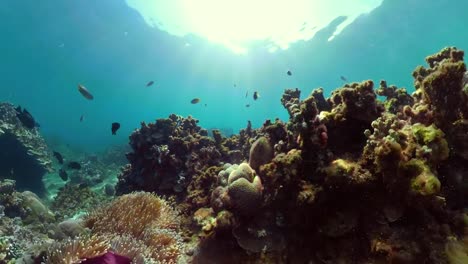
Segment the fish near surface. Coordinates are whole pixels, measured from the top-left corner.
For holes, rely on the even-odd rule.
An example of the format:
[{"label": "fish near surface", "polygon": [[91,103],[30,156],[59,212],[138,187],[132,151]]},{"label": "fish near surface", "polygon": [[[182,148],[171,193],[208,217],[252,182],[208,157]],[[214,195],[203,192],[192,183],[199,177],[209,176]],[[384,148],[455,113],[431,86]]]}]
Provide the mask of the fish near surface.
[{"label": "fish near surface", "polygon": [[94,98],[94,97],[83,85],[79,84],[78,86],[78,90],[85,98],[89,100],[93,100]]},{"label": "fish near surface", "polygon": [[259,94],[256,90],[253,95],[253,99],[256,100],[261,96]]},{"label": "fish near surface", "polygon": [[200,102],[200,99],[199,98],[195,98],[191,100],[191,104],[196,104]]},{"label": "fish near surface", "polygon": [[146,86],[148,87],[153,85],[154,83],[154,81],[149,81]]}]

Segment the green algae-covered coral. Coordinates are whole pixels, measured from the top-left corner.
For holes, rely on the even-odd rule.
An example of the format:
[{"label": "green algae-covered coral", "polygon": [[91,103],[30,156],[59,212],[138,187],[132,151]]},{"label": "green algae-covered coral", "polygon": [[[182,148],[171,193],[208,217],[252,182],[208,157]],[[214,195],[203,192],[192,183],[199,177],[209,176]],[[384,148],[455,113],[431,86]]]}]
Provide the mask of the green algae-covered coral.
[{"label": "green algae-covered coral", "polygon": [[411,128],[417,140],[420,145],[426,146],[425,151],[431,151],[431,160],[435,161],[439,161],[446,160],[449,156],[449,149],[448,144],[444,137],[446,135],[433,124],[430,126],[425,126],[421,124],[414,124]]},{"label": "green algae-covered coral", "polygon": [[361,167],[361,165],[355,162],[349,160],[341,159],[336,159],[330,163],[330,165],[324,168],[323,171],[326,175],[325,182],[327,185],[335,187],[348,185],[350,184],[354,185],[365,184],[372,182],[373,178],[370,172]]},{"label": "green algae-covered coral", "polygon": [[438,178],[433,174],[429,168],[423,161],[415,159],[414,159],[402,164],[401,169],[413,177],[411,181],[411,190],[416,193],[424,196],[437,194],[440,190],[441,184]]},{"label": "green algae-covered coral", "polygon": [[453,47],[449,47],[436,54],[427,57],[426,60],[430,67],[429,68],[419,67],[412,73],[415,80],[415,85],[416,89],[421,89],[424,101],[430,104],[433,109],[434,120],[436,125],[443,129],[447,128],[455,121],[463,117],[467,117],[468,111],[467,98],[463,93],[463,78],[466,71],[466,66],[463,60],[464,52]]},{"label": "green algae-covered coral", "polygon": [[406,89],[402,88],[398,88],[394,85],[388,86],[385,80],[380,81],[380,86],[376,90],[376,94],[380,96],[385,96],[386,98],[384,104],[386,110],[394,114],[396,114],[402,110],[404,106],[412,106],[414,103],[414,99],[408,94]]},{"label": "green algae-covered coral", "polygon": [[449,237],[447,243],[446,242],[445,252],[448,258],[449,264],[464,264],[468,263],[468,238],[463,238],[465,239],[460,240],[454,237]]},{"label": "green algae-covered coral", "polygon": [[376,95],[373,89],[374,83],[370,80],[365,81],[365,82],[348,84],[341,88],[334,91],[329,101],[332,108],[331,112],[335,114],[335,120],[350,119],[354,119],[363,121],[369,123],[376,119],[384,111],[384,107],[380,102],[376,100]]}]

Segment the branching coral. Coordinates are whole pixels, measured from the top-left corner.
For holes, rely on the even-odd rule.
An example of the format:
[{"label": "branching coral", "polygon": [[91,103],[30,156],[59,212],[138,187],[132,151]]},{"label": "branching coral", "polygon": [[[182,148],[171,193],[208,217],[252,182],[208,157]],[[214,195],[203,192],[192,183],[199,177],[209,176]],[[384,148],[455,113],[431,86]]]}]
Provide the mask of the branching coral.
[{"label": "branching coral", "polygon": [[394,114],[401,113],[404,106],[411,106],[414,104],[414,100],[407,92],[406,88],[398,88],[394,85],[388,86],[387,85],[386,81],[382,80],[380,83],[380,85],[375,92],[377,95],[386,97],[384,104],[387,111]]},{"label": "branching coral", "polygon": [[426,57],[426,60],[430,68],[419,67],[412,73],[415,80],[415,88],[421,90],[423,102],[429,104],[433,110],[435,124],[443,129],[448,128],[449,125],[461,118],[468,118],[467,96],[463,92],[463,78],[466,71],[466,66],[463,60],[464,52],[453,47],[449,47],[434,55]]}]

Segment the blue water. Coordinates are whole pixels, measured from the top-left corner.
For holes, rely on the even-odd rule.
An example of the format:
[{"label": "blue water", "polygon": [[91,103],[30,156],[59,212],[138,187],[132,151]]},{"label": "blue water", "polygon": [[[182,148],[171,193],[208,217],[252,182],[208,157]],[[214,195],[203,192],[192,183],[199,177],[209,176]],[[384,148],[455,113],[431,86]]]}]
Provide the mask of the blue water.
[{"label": "blue water", "polygon": [[[260,48],[252,49],[248,55],[237,55],[223,47],[193,36],[176,37],[148,26],[136,11],[128,7],[124,0],[41,0],[1,0],[0,5],[0,100],[22,105],[30,111],[41,125],[42,134],[50,138],[56,138],[89,151],[96,151],[111,145],[126,143],[131,132],[140,126],[141,121],[149,122],[166,117],[171,113],[195,116],[203,127],[233,128],[235,132],[245,126],[250,119],[255,127],[261,126],[265,119],[278,117],[287,121],[287,114],[279,102],[284,88],[299,87],[304,98],[315,88],[324,87],[327,93],[343,84],[340,75],[354,81],[386,79],[388,83],[412,89],[411,71],[418,65],[424,63],[424,57],[448,45],[468,50],[468,15],[468,0],[387,0],[371,13],[358,19],[331,42],[326,41],[333,28],[325,29],[309,41],[292,44],[289,49],[271,53]],[[94,101],[87,101],[77,91],[78,82],[84,85],[95,95]],[[110,127],[112,122],[120,122],[122,126],[115,137],[111,135]],[[252,91],[258,91],[262,97],[257,101],[252,100]],[[201,103],[194,105],[189,103],[193,97],[201,97]],[[145,87],[149,80],[155,80],[154,86]],[[293,76],[286,76],[286,69],[292,69]],[[185,41],[192,44],[189,49],[184,46]],[[84,114],[84,122],[78,121]],[[245,98],[247,89],[250,95]],[[246,108],[248,102],[252,107]]]}]

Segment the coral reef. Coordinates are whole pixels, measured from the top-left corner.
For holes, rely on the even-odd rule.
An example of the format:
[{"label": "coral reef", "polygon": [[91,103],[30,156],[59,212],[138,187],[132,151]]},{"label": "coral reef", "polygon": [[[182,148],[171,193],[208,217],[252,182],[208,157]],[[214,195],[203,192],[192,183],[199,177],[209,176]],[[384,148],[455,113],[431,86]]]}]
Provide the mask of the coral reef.
[{"label": "coral reef", "polygon": [[117,186],[117,193],[127,193],[133,190],[138,190],[157,191],[162,194],[169,194],[180,193],[185,194],[184,189],[190,182],[192,178],[196,178],[202,172],[209,167],[217,165],[223,156],[223,152],[217,149],[215,139],[209,138],[206,130],[203,130],[197,125],[198,121],[190,117],[184,118],[176,115],[172,115],[166,119],[159,119],[154,123],[147,124],[142,123],[141,128],[133,133],[130,137],[130,145],[134,151],[126,155],[130,162],[130,166],[125,168]]},{"label": "coral reef", "polygon": [[404,106],[412,106],[414,103],[414,99],[407,92],[406,88],[398,88],[394,85],[388,86],[385,80],[380,80],[380,85],[375,92],[377,95],[386,97],[384,103],[386,111],[387,111],[393,114],[403,113],[402,112]]},{"label": "coral reef", "polygon": [[89,187],[85,185],[66,184],[65,186],[59,189],[59,191],[54,199],[51,204],[51,209],[56,213],[57,219],[62,219],[71,218],[79,214],[90,210],[109,201],[109,197],[95,192]]},{"label": "coral reef", "polygon": [[53,227],[55,221],[54,216],[36,195],[28,191],[22,192],[17,192],[15,188],[15,182],[12,180],[4,180],[0,182],[0,263],[14,263],[18,260],[27,255],[35,255],[42,250],[42,244],[50,241],[49,232]]},{"label": "coral reef", "polygon": [[[416,92],[410,96],[405,89],[388,86],[383,80],[375,92],[371,81],[349,84],[333,92],[330,98],[325,99],[320,88],[301,102],[299,89],[286,89],[281,101],[291,117],[286,124],[276,121],[277,127],[285,127],[285,133],[271,134],[271,123],[267,121],[262,128],[249,130],[248,146],[264,135],[274,150],[274,157],[256,167],[253,173],[235,166],[225,167],[218,175],[218,187],[213,189],[211,204],[213,211],[196,223],[203,229],[203,242],[226,240],[230,229],[239,247],[253,254],[243,257],[245,262],[261,263],[267,259],[279,263],[413,263],[420,261],[431,263],[463,263],[465,256],[464,235],[457,226],[456,213],[466,206],[467,174],[466,161],[466,94],[462,94],[466,85],[462,52],[454,48],[448,48],[427,59],[430,69],[420,67],[414,72]],[[230,179],[244,179],[236,171],[259,177],[262,187],[261,203],[251,200],[256,209],[253,213],[245,214],[232,205],[243,200],[225,191]],[[219,213],[230,211],[228,226],[219,227]],[[377,95],[387,97],[383,103],[378,100]],[[279,243],[271,244],[271,238]]]},{"label": "coral reef", "polygon": [[[173,209],[168,202],[150,193],[139,192],[121,196],[105,207],[98,208],[85,218],[85,226],[91,229],[92,234],[105,237],[112,244],[118,244],[120,248],[130,249],[130,245],[135,250],[131,257],[137,258],[136,253],[147,263],[177,263],[184,250],[183,246],[181,242],[180,225],[178,218],[178,212]],[[110,248],[118,254],[123,254],[112,247]],[[122,244],[129,244],[128,246],[122,246]]]},{"label": "coral reef", "polygon": [[37,126],[34,125],[34,120],[32,126],[24,120],[29,120],[33,117],[26,118],[24,110],[19,113],[12,104],[6,103],[0,103],[0,149],[3,149],[0,153],[0,158],[2,162],[0,166],[0,179],[9,178],[15,179],[19,190],[31,190],[38,194],[44,193],[44,187],[42,182],[42,178],[45,173],[52,171],[52,163],[50,153],[44,140],[39,133]]},{"label": "coral reef", "polygon": [[[466,257],[466,232],[468,225],[466,214],[468,182],[468,144],[468,77],[462,51],[451,47],[426,58],[429,68],[419,67],[413,73],[416,91],[410,95],[406,89],[389,86],[383,79],[375,90],[373,81],[346,84],[333,92],[329,98],[325,98],[322,88],[317,89],[301,101],[299,89],[286,89],[280,101],[290,116],[287,122],[266,120],[260,128],[254,129],[250,123],[237,134],[225,137],[217,130],[212,130],[212,137],[191,117],[172,116],[141,127],[130,136],[131,153],[127,155],[130,164],[124,167],[117,186],[117,194],[140,190],[174,196],[178,208],[182,211],[181,226],[197,245],[191,253],[194,263],[212,263],[230,258],[236,263],[463,263]],[[145,239],[146,229],[117,224],[120,218],[130,221],[120,212],[103,218],[117,223],[113,226],[92,227],[96,217],[87,224],[98,234],[103,230],[123,236],[138,237],[142,247],[148,243]],[[154,208],[134,220],[136,226],[153,225],[143,221],[160,218],[160,214],[149,216]],[[127,254],[115,254],[136,256],[133,249]]]}]

